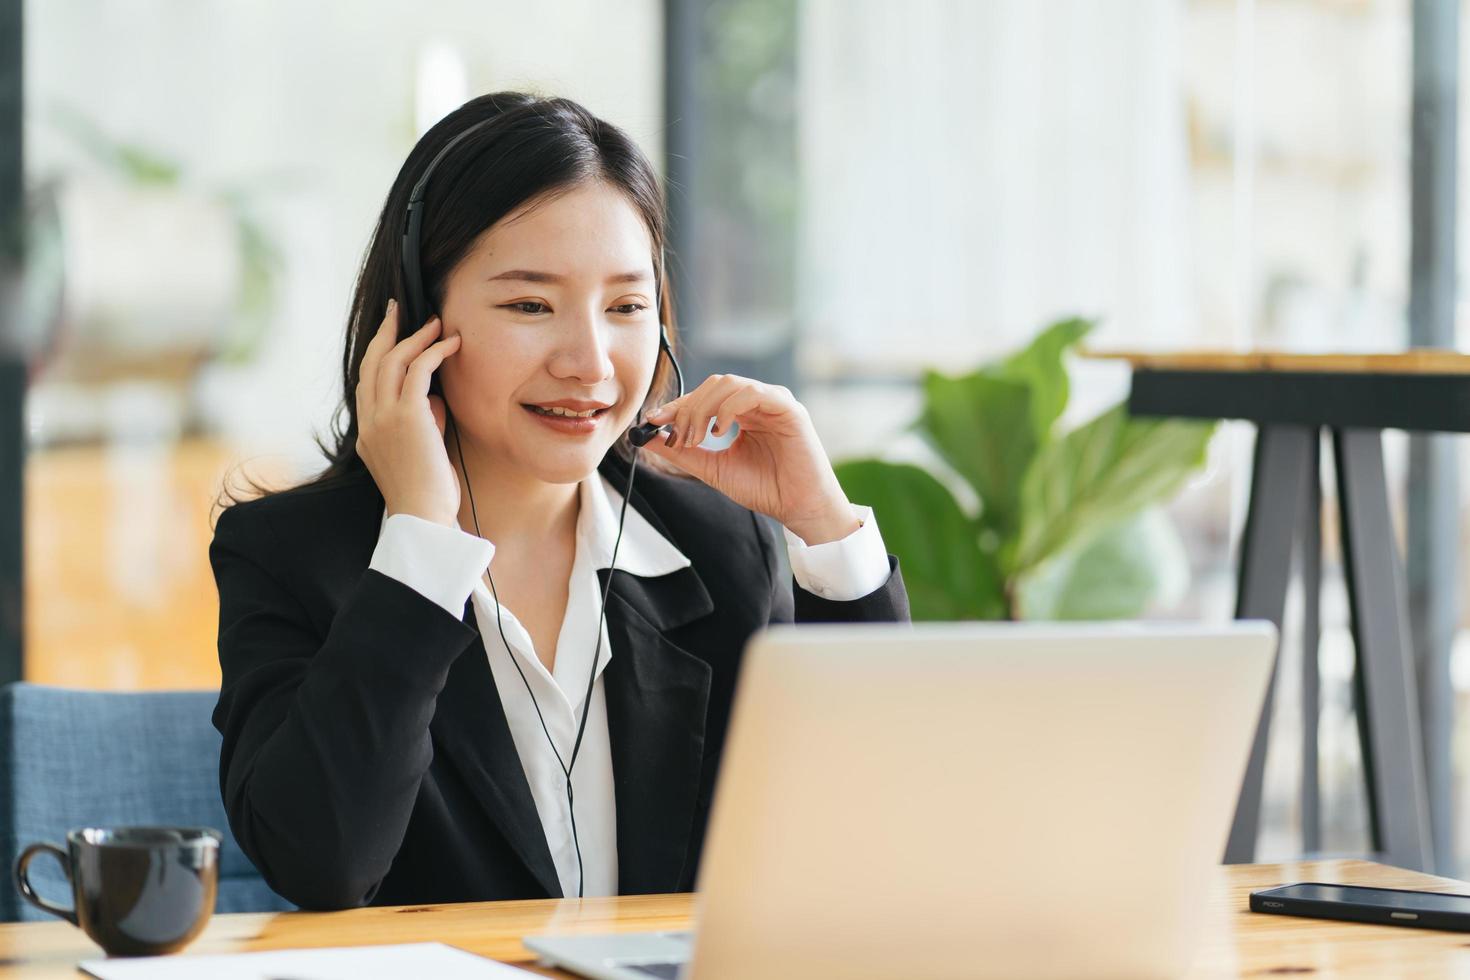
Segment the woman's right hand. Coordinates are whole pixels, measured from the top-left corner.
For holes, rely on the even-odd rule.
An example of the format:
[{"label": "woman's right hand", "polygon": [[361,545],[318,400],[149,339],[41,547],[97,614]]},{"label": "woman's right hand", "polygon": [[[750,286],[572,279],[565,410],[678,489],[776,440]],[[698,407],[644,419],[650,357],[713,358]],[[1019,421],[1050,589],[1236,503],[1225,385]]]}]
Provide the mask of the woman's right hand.
[{"label": "woman's right hand", "polygon": [[457,529],[460,494],[460,483],[444,446],[445,406],[441,396],[428,394],[433,372],[460,348],[461,338],[457,335],[435,342],[443,327],[437,315],[411,335],[398,342],[398,305],[390,300],[385,316],[364,354],[355,393],[358,428],[356,448],[385,499],[387,514],[409,514]]}]

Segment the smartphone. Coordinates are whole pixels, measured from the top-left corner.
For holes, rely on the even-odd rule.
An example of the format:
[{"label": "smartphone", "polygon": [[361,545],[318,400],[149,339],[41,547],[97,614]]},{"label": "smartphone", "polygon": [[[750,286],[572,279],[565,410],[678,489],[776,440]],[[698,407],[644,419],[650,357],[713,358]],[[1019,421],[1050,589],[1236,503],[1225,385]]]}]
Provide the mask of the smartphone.
[{"label": "smartphone", "polygon": [[1250,909],[1255,912],[1470,932],[1470,895],[1319,883],[1312,882],[1287,885],[1250,893]]}]

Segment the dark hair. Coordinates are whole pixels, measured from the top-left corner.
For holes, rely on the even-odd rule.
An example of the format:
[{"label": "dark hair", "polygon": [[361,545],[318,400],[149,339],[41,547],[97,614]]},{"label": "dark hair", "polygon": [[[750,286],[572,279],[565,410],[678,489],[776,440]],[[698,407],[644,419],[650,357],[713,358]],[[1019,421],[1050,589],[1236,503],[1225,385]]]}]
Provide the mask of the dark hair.
[{"label": "dark hair", "polygon": [[[438,163],[426,189],[420,247],[424,286],[435,310],[442,307],[447,277],[486,229],[526,205],[591,181],[605,181],[623,192],[645,220],[651,236],[661,322],[676,350],[676,334],[669,286],[660,259],[666,240],[666,207],[656,173],[646,156],[621,129],[598,118],[575,101],[504,91],[474,98],[439,121],[415,144],[390,188],[363,259],[349,313],[342,363],[343,401],[332,421],[328,440],[317,439],[328,466],[294,489],[329,486],[366,471],[356,449],[358,423],[354,396],[362,358],[391,297],[403,304],[401,244],[409,195],[426,168],[444,146],[474,125],[493,119],[465,138]],[[660,358],[645,411],[668,396],[672,373],[666,358]],[[614,447],[626,459],[632,454],[625,432]],[[400,339],[422,325],[399,323]],[[273,491],[247,480],[252,490],[263,495]],[[240,502],[227,485],[223,494],[232,502]]]}]

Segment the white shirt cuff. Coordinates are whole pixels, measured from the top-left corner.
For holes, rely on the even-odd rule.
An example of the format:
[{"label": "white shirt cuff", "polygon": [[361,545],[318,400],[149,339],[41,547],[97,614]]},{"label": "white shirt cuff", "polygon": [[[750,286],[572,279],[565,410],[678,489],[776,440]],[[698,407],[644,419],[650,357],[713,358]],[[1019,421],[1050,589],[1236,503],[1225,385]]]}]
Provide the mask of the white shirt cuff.
[{"label": "white shirt cuff", "polygon": [[854,509],[861,526],[845,538],[810,546],[788,529],[783,527],[793,576],[800,587],[820,597],[835,601],[850,601],[870,594],[885,583],[890,573],[888,555],[870,507],[855,505]]},{"label": "white shirt cuff", "polygon": [[408,586],[442,607],[457,618],[463,616],[465,603],[493,557],[494,545],[477,536],[407,514],[395,514],[387,517],[368,567]]}]

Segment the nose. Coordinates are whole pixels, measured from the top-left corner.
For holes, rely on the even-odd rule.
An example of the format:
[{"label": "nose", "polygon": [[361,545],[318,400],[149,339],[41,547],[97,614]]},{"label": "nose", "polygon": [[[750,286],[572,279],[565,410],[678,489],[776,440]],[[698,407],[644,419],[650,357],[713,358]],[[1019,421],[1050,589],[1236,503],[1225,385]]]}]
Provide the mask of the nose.
[{"label": "nose", "polygon": [[555,377],[572,380],[590,386],[604,382],[613,376],[614,366],[609,353],[609,325],[602,322],[602,318],[590,311],[583,311],[567,320],[548,368]]}]

